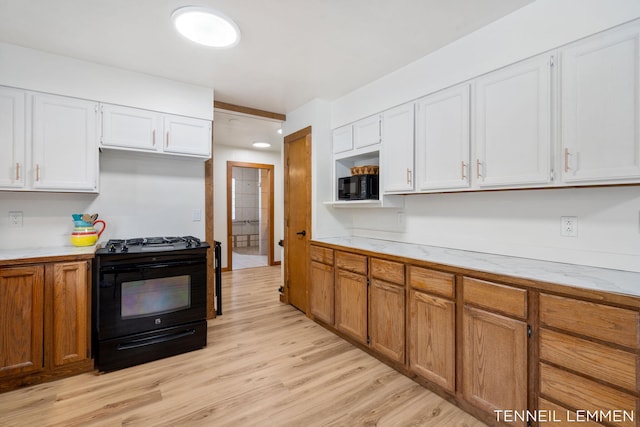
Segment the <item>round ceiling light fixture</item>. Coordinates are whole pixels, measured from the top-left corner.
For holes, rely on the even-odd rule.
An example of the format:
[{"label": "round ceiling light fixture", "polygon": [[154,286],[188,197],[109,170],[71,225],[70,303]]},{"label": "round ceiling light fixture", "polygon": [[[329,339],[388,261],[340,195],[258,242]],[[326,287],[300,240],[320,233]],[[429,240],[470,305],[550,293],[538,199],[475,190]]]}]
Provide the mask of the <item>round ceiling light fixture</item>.
[{"label": "round ceiling light fixture", "polygon": [[206,7],[192,6],[188,6],[177,9],[172,13],[171,18],[175,26],[179,33],[188,39],[199,44],[216,48],[229,48],[238,44],[240,40],[240,32],[238,26],[229,18],[223,14],[215,10]]},{"label": "round ceiling light fixture", "polygon": [[259,141],[258,142],[254,142],[252,145],[257,148],[268,148],[272,145],[271,144],[267,142],[263,142]]}]

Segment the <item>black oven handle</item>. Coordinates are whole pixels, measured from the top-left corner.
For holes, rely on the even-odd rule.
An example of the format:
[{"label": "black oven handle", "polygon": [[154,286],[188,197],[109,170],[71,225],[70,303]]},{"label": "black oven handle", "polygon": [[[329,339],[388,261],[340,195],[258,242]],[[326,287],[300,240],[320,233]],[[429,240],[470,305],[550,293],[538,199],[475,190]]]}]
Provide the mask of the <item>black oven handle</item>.
[{"label": "black oven handle", "polygon": [[196,329],[189,329],[182,332],[176,333],[157,335],[150,337],[144,338],[123,343],[117,345],[117,350],[127,350],[146,346],[170,341],[193,335],[196,333]]},{"label": "black oven handle", "polygon": [[144,270],[164,268],[186,266],[203,264],[207,261],[200,259],[197,260],[186,260],[155,263],[135,264],[118,265],[112,266],[101,267],[101,272],[108,273],[123,273]]}]

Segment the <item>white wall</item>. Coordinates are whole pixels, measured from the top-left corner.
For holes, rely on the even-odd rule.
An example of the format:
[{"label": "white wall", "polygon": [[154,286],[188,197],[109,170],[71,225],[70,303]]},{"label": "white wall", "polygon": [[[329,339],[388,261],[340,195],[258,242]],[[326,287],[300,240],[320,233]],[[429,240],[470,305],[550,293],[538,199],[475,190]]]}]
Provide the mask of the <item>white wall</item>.
[{"label": "white wall", "polygon": [[248,150],[222,145],[217,140],[213,148],[214,172],[214,239],[222,243],[222,268],[228,268],[227,244],[227,161],[267,164],[274,165],[274,261],[281,261],[281,250],[277,244],[279,240],[284,238],[283,233],[283,181],[281,157],[281,152]]},{"label": "white wall", "polygon": [[170,80],[163,78],[57,55],[0,42],[0,85],[8,86],[134,107],[211,120],[213,119],[213,89]]},{"label": "white wall", "polygon": [[[0,192],[0,249],[39,247],[70,246],[69,237],[73,230],[72,213],[99,213],[101,219],[107,221],[107,228],[99,242],[104,242],[110,238],[130,238],[135,237],[192,235],[204,239],[204,164],[202,160],[106,150],[100,154],[101,175],[100,180],[101,194],[44,193],[32,192]],[[8,228],[7,211],[23,211],[23,228]],[[201,211],[201,221],[192,221],[193,210]]]},{"label": "white wall", "polygon": [[[353,235],[556,261],[635,271],[640,271],[640,186],[620,187],[515,191],[405,196],[405,209],[347,209],[351,218],[344,221]],[[640,2],[633,0],[539,0],[399,70],[356,90],[331,104],[331,129],[387,109],[498,68],[625,22],[640,17]],[[578,216],[578,237],[561,237],[560,232],[560,216]],[[330,156],[324,151],[314,162],[314,168],[326,170],[331,167]],[[321,223],[331,214],[321,207],[315,207],[316,221]],[[308,121],[313,120],[313,113],[302,109]],[[316,188],[324,177],[316,175]],[[403,213],[403,220],[398,219],[398,212]]]}]

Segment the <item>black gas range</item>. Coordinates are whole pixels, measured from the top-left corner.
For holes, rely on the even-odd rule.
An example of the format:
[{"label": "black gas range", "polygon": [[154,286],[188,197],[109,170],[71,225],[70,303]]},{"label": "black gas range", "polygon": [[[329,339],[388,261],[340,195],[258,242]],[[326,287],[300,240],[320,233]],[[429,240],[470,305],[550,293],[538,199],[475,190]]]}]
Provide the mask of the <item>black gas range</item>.
[{"label": "black gas range", "polygon": [[111,239],[101,248],[96,251],[96,255],[115,254],[138,253],[154,252],[177,251],[188,249],[202,248],[204,249],[209,248],[209,244],[200,240],[201,239],[191,236],[183,236],[181,237],[149,237],[125,239]]},{"label": "black gas range", "polygon": [[111,371],[205,347],[207,340],[207,262],[209,243],[192,236],[177,237],[157,237],[110,240],[96,251],[93,279],[93,343],[96,367],[101,371]]}]

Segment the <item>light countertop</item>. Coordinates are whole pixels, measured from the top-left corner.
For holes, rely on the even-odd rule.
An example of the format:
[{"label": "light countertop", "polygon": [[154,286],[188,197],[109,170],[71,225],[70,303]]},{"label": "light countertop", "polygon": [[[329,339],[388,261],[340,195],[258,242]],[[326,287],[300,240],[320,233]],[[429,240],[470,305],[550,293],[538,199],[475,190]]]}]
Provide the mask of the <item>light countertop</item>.
[{"label": "light countertop", "polygon": [[405,243],[358,237],[335,237],[331,238],[312,239],[316,242],[413,259],[484,272],[563,285],[592,290],[603,291],[640,297],[640,273],[554,262],[452,249],[432,246]]},{"label": "light countertop", "polygon": [[80,247],[73,246],[68,246],[44,247],[32,248],[10,249],[0,249],[0,263],[5,265],[10,262],[14,262],[18,263],[24,261],[31,261],[36,260],[39,258],[58,258],[80,256],[85,256],[92,257],[97,248],[94,244],[93,246]]}]

